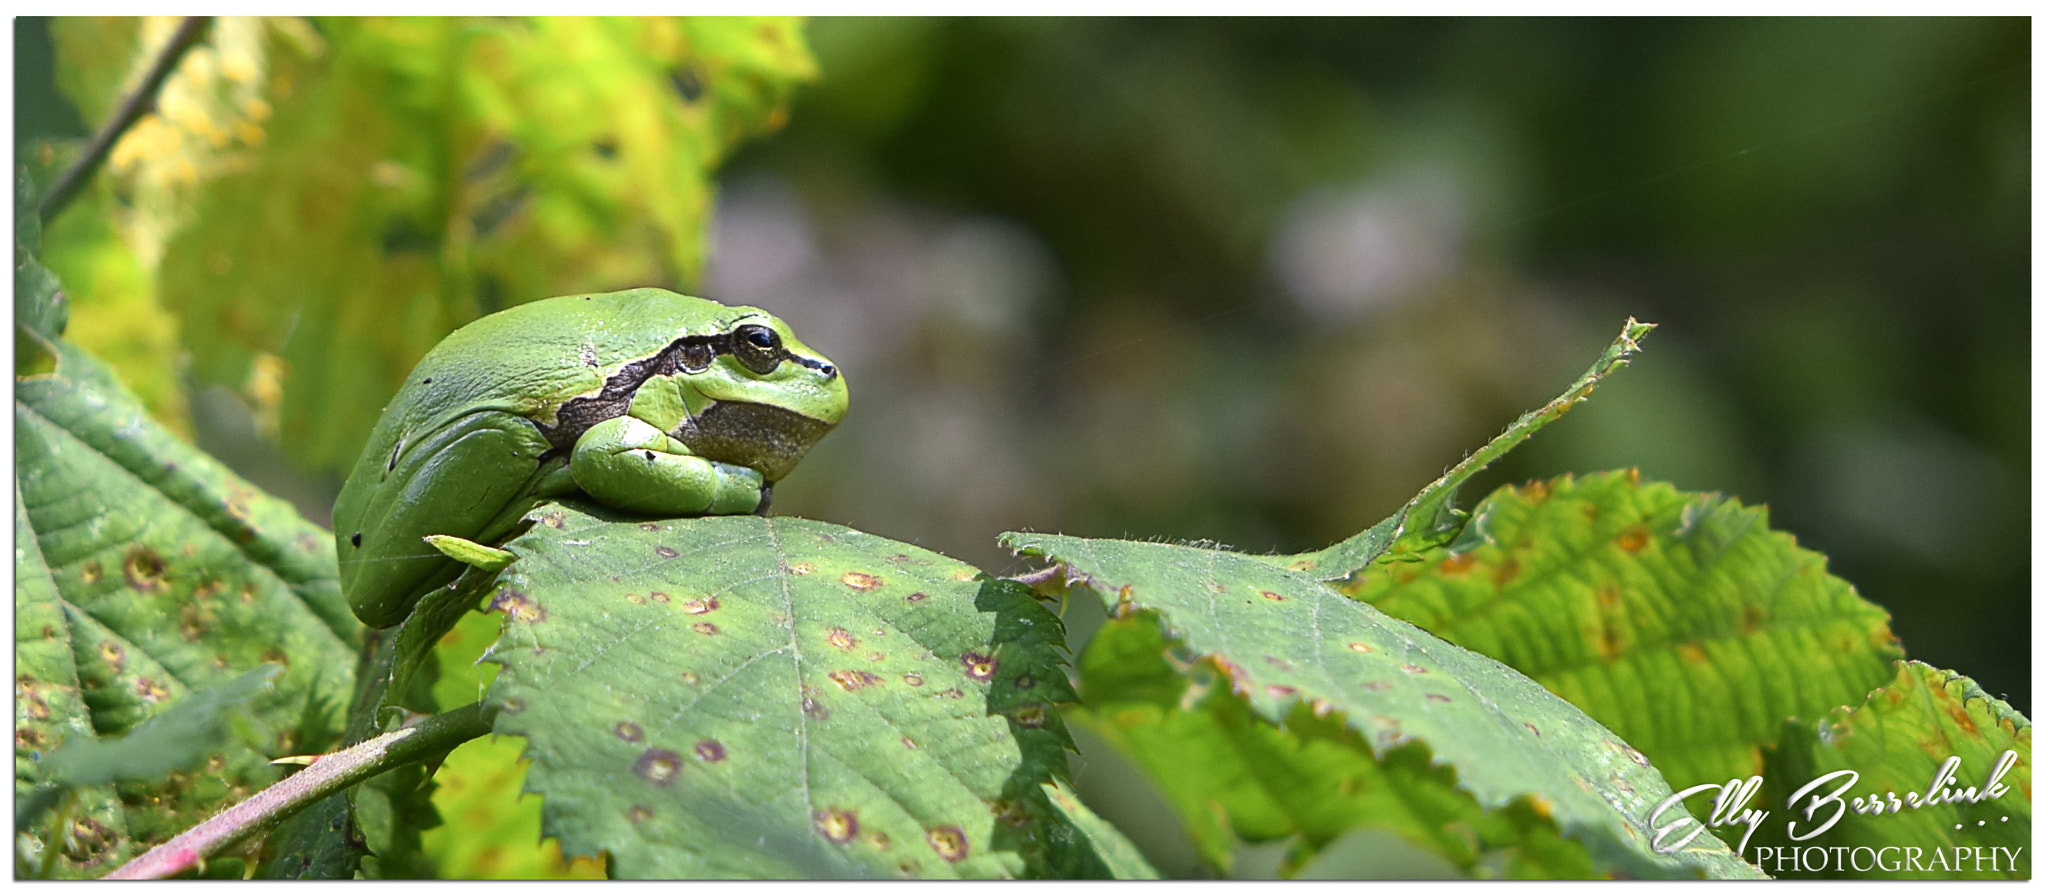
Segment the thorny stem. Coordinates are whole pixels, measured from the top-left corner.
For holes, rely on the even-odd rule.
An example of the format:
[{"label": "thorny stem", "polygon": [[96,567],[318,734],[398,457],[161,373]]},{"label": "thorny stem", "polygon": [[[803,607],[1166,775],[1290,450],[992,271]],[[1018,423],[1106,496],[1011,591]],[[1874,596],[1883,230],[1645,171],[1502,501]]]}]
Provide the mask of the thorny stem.
[{"label": "thorny stem", "polygon": [[204,859],[221,853],[254,834],[275,828],[279,823],[318,801],[393,768],[424,760],[491,732],[490,717],[479,703],[425,718],[411,727],[384,734],[319,758],[308,767],[160,845],[109,874],[106,879],[154,879],[168,877],[195,867]]},{"label": "thorny stem", "polygon": [[105,123],[84,152],[62,175],[56,184],[41,200],[38,209],[39,218],[47,224],[74,197],[104,161],[114,144],[129,127],[154,105],[159,90],[185,52],[198,41],[211,20],[211,16],[193,16],[186,18],[162,49],[144,79],[123,101],[112,118]]}]

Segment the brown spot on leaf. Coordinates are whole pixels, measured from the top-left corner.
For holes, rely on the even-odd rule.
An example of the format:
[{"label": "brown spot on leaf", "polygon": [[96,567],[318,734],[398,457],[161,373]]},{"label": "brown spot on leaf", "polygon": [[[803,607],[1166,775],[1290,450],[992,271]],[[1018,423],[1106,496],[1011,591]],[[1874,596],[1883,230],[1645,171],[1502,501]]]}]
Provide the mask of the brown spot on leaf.
[{"label": "brown spot on leaf", "polygon": [[167,688],[162,684],[149,677],[140,677],[135,684],[135,690],[139,697],[146,702],[155,703],[168,698],[170,694]]},{"label": "brown spot on leaf", "polygon": [[1519,574],[1520,568],[1519,561],[1513,557],[1506,557],[1494,569],[1491,576],[1491,580],[1496,587],[1504,586],[1510,582]]},{"label": "brown spot on leaf", "polygon": [[1260,591],[1261,596],[1268,600],[1278,602],[1287,600],[1287,598],[1277,593],[1270,591]]},{"label": "brown spot on leaf", "polygon": [[1625,646],[1619,632],[1611,627],[1603,624],[1595,634],[1595,646],[1597,651],[1603,659],[1610,662],[1618,658],[1623,652]]},{"label": "brown spot on leaf", "polygon": [[[864,655],[866,659],[871,662],[881,662],[886,660],[886,654],[879,651],[871,651]],[[881,631],[877,630],[878,634]]]},{"label": "brown spot on leaf", "polygon": [[1425,699],[1435,702],[1447,703],[1452,701],[1452,698],[1446,695],[1434,693],[1425,693]]},{"label": "brown spot on leaf", "polygon": [[721,605],[715,596],[706,596],[701,598],[695,598],[683,602],[680,606],[683,612],[689,615],[703,615],[718,610]]},{"label": "brown spot on leaf", "polygon": [[913,672],[904,674],[903,679],[905,683],[913,687],[921,686],[924,682],[923,676]]},{"label": "brown spot on leaf", "polygon": [[1347,645],[1352,651],[1364,653],[1370,653],[1375,652],[1373,647],[1363,642],[1351,642]]},{"label": "brown spot on leaf", "polygon": [[1541,736],[1540,729],[1534,723],[1525,721],[1523,724],[1528,731],[1533,735]]},{"label": "brown spot on leaf", "polygon": [[939,856],[949,862],[957,862],[966,857],[969,846],[966,834],[957,826],[944,826],[927,830],[926,841]]},{"label": "brown spot on leaf", "polygon": [[526,703],[522,698],[514,697],[508,697],[501,702],[500,707],[501,712],[511,713],[516,714],[523,711],[526,707]]},{"label": "brown spot on leaf", "polygon": [[687,685],[694,685],[699,682],[699,677],[695,672],[683,671],[678,677],[680,681]]},{"label": "brown spot on leaf", "polygon": [[653,816],[652,810],[646,807],[635,805],[628,810],[626,814],[627,819],[636,824],[644,823],[650,820]]},{"label": "brown spot on leaf", "polygon": [[858,639],[849,631],[843,628],[835,626],[828,630],[826,640],[828,644],[843,651],[849,651],[859,644]]},{"label": "brown spot on leaf", "polygon": [[879,676],[864,670],[839,670],[828,674],[828,677],[844,690],[851,692],[881,684],[883,679]]},{"label": "brown spot on leaf", "polygon": [[691,625],[692,630],[704,635],[714,635],[718,634],[720,630],[718,626],[709,622],[701,622]]},{"label": "brown spot on leaf", "polygon": [[913,750],[918,749],[918,745],[912,738],[905,736],[900,741],[905,748]]},{"label": "brown spot on leaf", "polygon": [[665,546],[657,546],[654,551],[658,556],[664,559],[674,559],[680,555],[675,549]]},{"label": "brown spot on leaf", "polygon": [[1360,689],[1367,691],[1382,691],[1390,689],[1392,686],[1390,682],[1378,680],[1368,680],[1360,684]]},{"label": "brown spot on leaf", "polygon": [[647,599],[637,593],[630,592],[625,595],[626,602],[638,605],[644,605]]},{"label": "brown spot on leaf", "polygon": [[1414,664],[1402,664],[1400,667],[1403,671],[1412,674],[1427,674],[1428,670],[1424,667]]},{"label": "brown spot on leaf", "polygon": [[614,726],[613,733],[622,740],[631,743],[636,743],[642,740],[644,736],[643,729],[636,723],[629,721],[621,721]]},{"label": "brown spot on leaf", "polygon": [[98,560],[91,560],[82,565],[80,569],[80,578],[83,583],[89,585],[96,584],[103,576],[103,569]]},{"label": "brown spot on leaf", "polygon": [[664,787],[668,786],[682,769],[682,761],[680,756],[672,751],[656,748],[650,748],[641,754],[634,766],[635,774],[653,784]]},{"label": "brown spot on leaf", "polygon": [[951,699],[956,699],[964,696],[964,692],[957,688],[949,688],[938,693],[939,696]]},{"label": "brown spot on leaf", "polygon": [[812,564],[805,562],[800,562],[790,566],[789,570],[792,575],[801,576],[808,575],[815,572],[816,567]]},{"label": "brown spot on leaf", "polygon": [[917,603],[925,601],[928,596],[922,591],[910,594],[905,597],[905,601],[911,603]]},{"label": "brown spot on leaf", "polygon": [[1047,714],[1044,706],[1039,704],[1030,704],[1018,708],[1011,713],[1011,718],[1021,727],[1029,729],[1036,729],[1041,728],[1046,724]]},{"label": "brown spot on leaf", "polygon": [[494,596],[487,609],[493,611],[503,612],[509,620],[529,625],[535,624],[545,621],[547,615],[544,608],[523,592],[508,587],[502,589]]},{"label": "brown spot on leaf", "polygon": [[806,697],[801,700],[801,707],[804,715],[815,720],[822,720],[829,718],[830,712],[823,704],[814,698]]},{"label": "brown spot on leaf", "polygon": [[638,527],[644,531],[653,532],[661,531],[662,527],[660,524],[652,522],[640,523]]},{"label": "brown spot on leaf", "polygon": [[1274,656],[1264,656],[1263,660],[1270,666],[1284,670],[1290,670],[1292,665],[1285,660]]},{"label": "brown spot on leaf", "polygon": [[1528,502],[1535,503],[1543,501],[1550,496],[1550,488],[1548,483],[1544,481],[1531,481],[1518,489],[1521,497]]},{"label": "brown spot on leaf", "polygon": [[1271,684],[1266,686],[1265,690],[1274,697],[1284,697],[1292,695],[1296,693],[1295,687],[1277,684]]},{"label": "brown spot on leaf", "polygon": [[1610,583],[1599,586],[1596,590],[1596,600],[1603,609],[1612,610],[1620,607],[1622,602],[1620,589],[1615,585]]},{"label": "brown spot on leaf", "polygon": [[1647,529],[1641,525],[1634,525],[1626,529],[1616,537],[1615,542],[1623,551],[1633,554],[1639,552],[1650,543],[1650,535]]},{"label": "brown spot on leaf", "polygon": [[130,586],[142,592],[153,592],[163,588],[166,565],[160,556],[149,546],[136,546],[129,551],[124,562],[124,574]]},{"label": "brown spot on leaf", "polygon": [[842,575],[840,581],[849,588],[862,592],[872,591],[882,586],[884,582],[881,576],[859,571],[848,571]]},{"label": "brown spot on leaf", "polygon": [[1679,656],[1684,662],[1695,665],[1706,665],[1709,661],[1709,657],[1700,644],[1696,642],[1687,642],[1679,645],[1677,649]]},{"label": "brown spot on leaf", "polygon": [[988,656],[974,652],[968,652],[961,655],[960,660],[969,678],[976,681],[985,682],[992,679],[998,666],[998,661]]},{"label": "brown spot on leaf", "polygon": [[112,641],[104,641],[99,646],[99,656],[116,673],[121,671],[125,662],[125,651],[122,646]]},{"label": "brown spot on leaf", "polygon": [[700,760],[709,763],[715,763],[723,761],[728,754],[722,743],[716,740],[707,739],[699,742],[694,746],[694,751]]},{"label": "brown spot on leaf", "polygon": [[860,830],[856,813],[851,809],[833,808],[826,810],[821,810],[813,813],[814,824],[819,833],[834,845],[844,845],[852,841]]},{"label": "brown spot on leaf", "polygon": [[198,604],[188,603],[180,607],[180,618],[179,631],[182,638],[188,641],[198,641],[208,630],[205,613]]},{"label": "brown spot on leaf", "polygon": [[671,602],[671,597],[664,592],[658,591],[652,591],[648,596],[651,602],[665,604]]},{"label": "brown spot on leaf", "polygon": [[1742,607],[1741,617],[1738,622],[1738,631],[1742,634],[1747,635],[1752,634],[1761,628],[1767,617],[1767,612],[1762,606],[1755,604],[1748,604]]},{"label": "brown spot on leaf", "polygon": [[1477,563],[1477,559],[1468,553],[1463,554],[1452,554],[1446,557],[1439,565],[1439,570],[1443,575],[1455,577],[1462,575],[1467,572]]},{"label": "brown spot on leaf", "polygon": [[1016,800],[1000,799],[988,802],[991,813],[996,820],[1011,828],[1023,828],[1031,822],[1032,818],[1024,804]]}]

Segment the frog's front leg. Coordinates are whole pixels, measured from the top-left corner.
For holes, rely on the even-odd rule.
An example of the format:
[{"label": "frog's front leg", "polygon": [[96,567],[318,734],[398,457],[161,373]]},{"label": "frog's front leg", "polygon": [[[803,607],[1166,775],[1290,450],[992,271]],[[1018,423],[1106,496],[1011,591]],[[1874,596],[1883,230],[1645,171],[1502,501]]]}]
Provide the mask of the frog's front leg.
[{"label": "frog's front leg", "polygon": [[705,514],[740,514],[754,512],[766,503],[769,490],[758,470],[713,461],[691,454],[685,445],[643,420],[630,416],[621,416],[595,424],[579,438],[571,453],[570,472],[579,487],[599,502],[625,510],[658,515]]}]

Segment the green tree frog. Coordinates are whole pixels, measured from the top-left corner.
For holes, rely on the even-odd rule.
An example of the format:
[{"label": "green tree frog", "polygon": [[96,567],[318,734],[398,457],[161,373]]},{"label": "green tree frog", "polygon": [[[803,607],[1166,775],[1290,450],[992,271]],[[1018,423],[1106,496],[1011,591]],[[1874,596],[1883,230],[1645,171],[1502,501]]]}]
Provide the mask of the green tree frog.
[{"label": "green tree frog", "polygon": [[343,591],[357,616],[374,628],[400,623],[424,594],[453,580],[460,567],[422,542],[436,533],[491,544],[508,537],[526,513],[545,499],[581,493],[607,506],[654,515],[765,513],[773,486],[844,416],[849,398],[845,381],[835,365],[794,337],[786,323],[757,308],[726,305],[655,288],[566,296],[526,303],[479,319],[453,332],[423,358],[385,409],[335,504],[334,525]]}]

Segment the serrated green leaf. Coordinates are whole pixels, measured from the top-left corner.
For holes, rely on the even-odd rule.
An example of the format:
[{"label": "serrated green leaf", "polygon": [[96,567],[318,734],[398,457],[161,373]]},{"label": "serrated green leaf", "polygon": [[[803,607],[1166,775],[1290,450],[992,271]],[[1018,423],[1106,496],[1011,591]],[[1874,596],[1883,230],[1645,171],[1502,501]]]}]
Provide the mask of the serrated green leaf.
[{"label": "serrated green leaf", "polygon": [[1160,875],[1126,836],[1087,807],[1073,790],[1061,780],[1041,786],[1051,806],[1066,822],[1073,835],[1069,846],[1055,848],[1069,853],[1076,867],[1072,873],[1061,876],[1126,880],[1157,880]]},{"label": "serrated green leaf", "polygon": [[[1844,705],[1816,721],[1788,720],[1783,742],[1767,756],[1760,807],[1773,811],[1756,843],[1779,851],[1755,851],[1766,870],[1784,877],[1896,879],[2031,879],[2031,724],[2026,718],[1967,678],[1914,661],[1896,663],[1896,677],[1853,708]],[[1815,832],[1839,810],[1840,820],[1819,834],[1796,842],[1779,835],[1790,821],[1800,836]],[[1788,797],[1822,776],[1837,775],[1799,801]],[[1883,804],[1883,813],[1863,814],[1850,800]],[[1908,801],[1931,794],[1945,801],[1915,807]]]},{"label": "serrated green leaf", "polygon": [[1903,651],[1888,627],[1888,615],[1826,569],[1826,559],[1769,528],[1766,511],[1714,494],[1682,492],[1666,483],[1643,483],[1630,471],[1504,487],[1480,502],[1459,544],[1425,551],[1411,562],[1382,562],[1342,590],[1452,642],[1510,665],[1577,706],[1645,753],[1677,789],[1760,773],[1762,749],[1775,744],[1785,718],[1815,718],[1880,686]]},{"label": "serrated green leaf", "polygon": [[797,519],[734,517],[639,522],[609,520],[557,505],[537,511],[538,526],[505,546],[522,558],[502,573],[492,607],[508,619],[489,660],[504,667],[490,691],[498,732],[527,738],[528,789],[543,795],[544,830],[574,856],[607,852],[616,877],[998,877],[1025,874],[1044,860],[1046,826],[1057,823],[1039,786],[1064,773],[1068,741],[1051,704],[1071,698],[1060,658],[1061,624],[1017,583],[992,579],[941,555],[833,525]]},{"label": "serrated green leaf", "polygon": [[90,714],[82,696],[62,603],[23,505],[17,476],[14,525],[15,543],[15,698],[14,702],[16,831],[26,835],[16,840],[16,878],[81,877],[111,869],[134,852],[121,806],[112,787],[68,789],[48,780],[40,768],[45,752],[74,738],[93,736]]},{"label": "serrated green leaf", "polygon": [[173,772],[189,770],[205,762],[208,755],[228,748],[237,734],[233,722],[245,717],[247,703],[269,689],[283,668],[267,663],[226,682],[196,692],[140,723],[122,737],[107,739],[73,737],[46,758],[44,768],[53,780],[68,785],[88,786],[123,781],[152,782]]},{"label": "serrated green leaf", "polygon": [[1656,325],[1640,323],[1630,317],[1622,331],[1601,356],[1569,389],[1542,407],[1521,416],[1503,432],[1449,470],[1390,517],[1355,536],[1321,551],[1289,556],[1267,557],[1267,561],[1329,581],[1348,578],[1391,550],[1410,552],[1436,546],[1457,533],[1464,525],[1465,515],[1454,507],[1458,490],[1465,481],[1588,398],[1601,379],[1626,365],[1639,348],[1638,342]]},{"label": "serrated green leaf", "polygon": [[1068,715],[1137,761],[1177,810],[1212,866],[1231,874],[1238,841],[1265,842],[1293,838],[1276,871],[1290,877],[1314,865],[1329,866],[1328,850],[1350,832],[1366,827],[1392,834],[1409,847],[1439,858],[1446,869],[1466,877],[1580,879],[1594,875],[1584,847],[1562,839],[1535,799],[1523,798],[1490,813],[1458,787],[1454,769],[1432,765],[1429,749],[1417,743],[1402,744],[1380,755],[1337,717],[1320,718],[1298,706],[1279,727],[1259,722],[1244,700],[1203,676],[1195,682],[1175,669],[1156,620],[1141,612],[1136,618],[1110,621],[1097,632],[1081,662],[1083,707]]},{"label": "serrated green leaf", "polygon": [[1457,772],[1459,785],[1485,810],[1498,810],[1527,795],[1543,799],[1561,832],[1585,845],[1597,870],[1639,877],[1756,876],[1756,872],[1716,841],[1695,840],[1689,848],[1667,856],[1651,852],[1648,814],[1670,789],[1643,757],[1597,722],[1517,672],[1343,596],[1314,575],[1289,570],[1261,558],[1205,548],[1006,532],[1002,542],[1013,551],[1059,560],[1118,614],[1147,609],[1199,660],[1213,665],[1260,719],[1283,724],[1299,704],[1316,714],[1339,713],[1381,761],[1397,745],[1417,740]]},{"label": "serrated green leaf", "polygon": [[[117,737],[197,691],[220,685],[265,662],[287,667],[273,692],[252,702],[251,712],[276,755],[323,749],[328,744],[306,743],[299,723],[311,695],[331,712],[317,729],[330,733],[338,727],[360,630],[340,596],[328,534],[303,521],[286,503],[262,494],[207,456],[179,442],[150,420],[132,397],[93,358],[62,342],[59,374],[17,382],[15,412],[16,475],[21,518],[16,554],[32,543],[48,574],[17,586],[17,603],[45,623],[18,630],[17,656],[69,654],[76,678],[44,679],[24,672],[17,686],[37,695],[77,687],[95,736]],[[202,772],[175,774],[157,786],[121,788],[124,833],[109,825],[107,859],[124,858],[169,836],[279,777],[264,753],[237,743],[214,755]],[[17,784],[49,777],[36,761],[25,769],[17,752]],[[70,871],[85,874],[108,870],[103,860]]]}]

